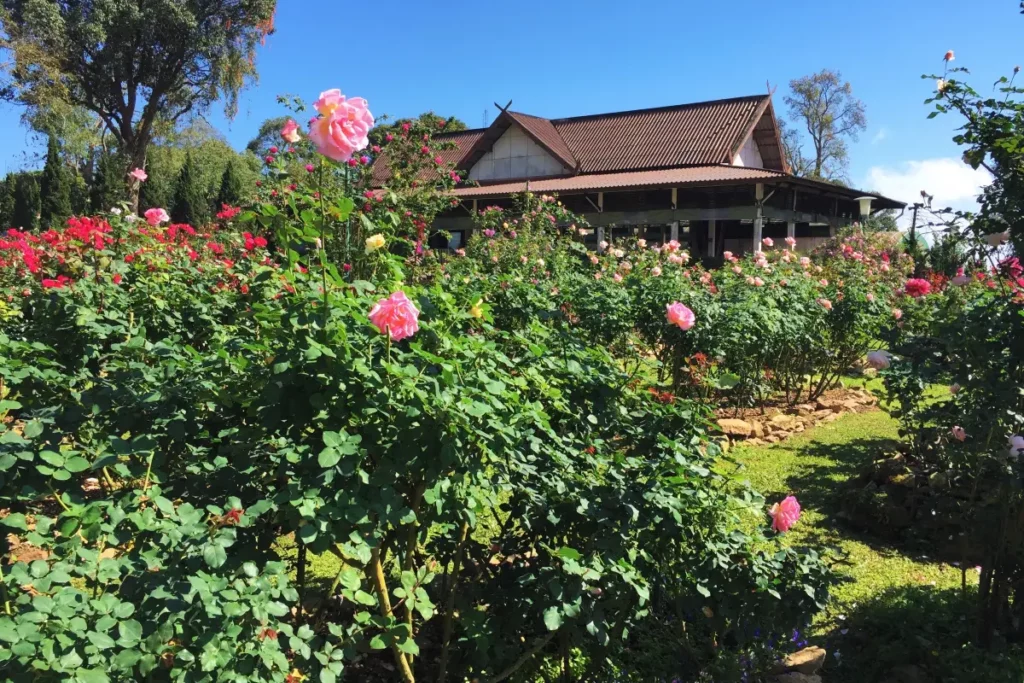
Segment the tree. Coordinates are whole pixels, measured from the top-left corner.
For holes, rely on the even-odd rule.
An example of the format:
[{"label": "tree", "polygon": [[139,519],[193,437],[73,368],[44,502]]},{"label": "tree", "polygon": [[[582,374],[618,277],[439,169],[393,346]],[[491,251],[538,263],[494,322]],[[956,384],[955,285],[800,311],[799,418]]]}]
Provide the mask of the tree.
[{"label": "tree", "polygon": [[35,174],[24,172],[17,175],[15,182],[13,212],[11,221],[13,226],[26,230],[36,230],[39,226],[40,196],[39,186]]},{"label": "tree", "polygon": [[217,195],[217,208],[225,204],[234,206],[239,204],[244,194],[244,187],[242,179],[236,170],[236,164],[233,162],[229,162],[222,177],[219,191]]},{"label": "tree", "polygon": [[7,66],[8,80],[0,85],[0,96],[32,109],[60,103],[81,107],[97,115],[116,141],[125,163],[119,179],[127,185],[127,169],[145,166],[147,150],[160,120],[173,123],[191,112],[201,112],[222,97],[229,117],[236,112],[239,91],[256,76],[255,50],[272,31],[276,0],[192,0],[188,2],[101,0],[0,0],[0,48],[6,48],[12,56]]},{"label": "tree", "polygon": [[260,126],[255,137],[249,141],[246,147],[247,150],[257,156],[265,155],[271,146],[284,144],[281,137],[280,132],[288,120],[294,120],[293,116],[280,116],[266,119]]},{"label": "tree", "polygon": [[898,226],[896,213],[890,209],[873,214],[861,222],[862,228],[865,233],[870,233],[891,232],[895,233],[900,231]]},{"label": "tree", "polygon": [[799,131],[789,126],[783,119],[779,119],[778,124],[780,137],[786,161],[791,173],[799,177],[807,177],[812,170],[812,162],[802,154]]},{"label": "tree", "polygon": [[387,134],[397,135],[401,128],[402,124],[416,122],[428,126],[436,132],[452,132],[466,130],[467,126],[464,122],[453,116],[446,118],[440,116],[431,111],[422,113],[417,119],[405,118],[400,118],[391,123],[379,122],[387,117],[382,117],[368,135],[371,144],[380,145],[385,143]]},{"label": "tree", "polygon": [[59,145],[55,136],[50,136],[48,140],[46,160],[40,179],[41,210],[40,222],[45,228],[64,221],[72,212],[70,189],[70,175],[65,167],[60,154]]},{"label": "tree", "polygon": [[204,192],[198,169],[190,152],[178,177],[173,206],[171,212],[172,220],[177,223],[186,223],[197,227],[205,225],[209,220],[208,202],[210,198]]},{"label": "tree", "polygon": [[127,195],[126,186],[122,179],[124,164],[116,153],[108,152],[100,155],[97,161],[90,194],[90,203],[93,212],[106,212],[122,203]]},{"label": "tree", "polygon": [[[799,175],[828,180],[838,180],[843,178],[848,164],[848,153],[847,140],[856,140],[859,133],[866,129],[865,109],[863,103],[852,94],[852,88],[849,82],[843,82],[840,72],[825,69],[815,74],[792,80],[790,84],[791,93],[784,98],[789,110],[789,115],[795,126],[802,126],[809,136],[813,150],[813,156],[808,157],[805,170],[803,163],[798,165],[806,172]],[[784,143],[787,149],[787,156],[794,156],[790,149],[799,151],[798,136],[794,133]],[[795,155],[797,161],[803,158],[799,155]]]},{"label": "tree", "polygon": [[0,183],[0,230],[5,230],[13,225],[15,194],[16,174],[7,174]]}]

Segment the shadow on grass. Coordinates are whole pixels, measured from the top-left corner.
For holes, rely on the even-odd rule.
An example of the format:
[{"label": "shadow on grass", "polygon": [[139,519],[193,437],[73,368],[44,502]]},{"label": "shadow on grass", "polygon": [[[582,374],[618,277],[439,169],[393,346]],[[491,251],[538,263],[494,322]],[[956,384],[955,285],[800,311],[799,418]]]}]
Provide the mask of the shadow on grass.
[{"label": "shadow on grass", "polygon": [[887,590],[850,609],[843,620],[828,636],[828,667],[824,673],[827,680],[834,683],[910,683],[916,681],[930,681],[934,683],[972,682],[1017,683],[1024,680],[1024,649],[1019,645],[999,643],[990,650],[982,650],[972,643],[975,626],[975,591],[969,588],[966,594],[957,589],[941,590],[928,586],[906,586]]}]

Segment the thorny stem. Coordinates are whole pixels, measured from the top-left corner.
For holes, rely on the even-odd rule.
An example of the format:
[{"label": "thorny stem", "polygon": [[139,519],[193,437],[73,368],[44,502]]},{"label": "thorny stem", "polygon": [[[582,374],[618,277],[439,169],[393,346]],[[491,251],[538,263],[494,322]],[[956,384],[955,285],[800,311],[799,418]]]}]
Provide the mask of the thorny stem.
[{"label": "thorny stem", "polygon": [[497,683],[511,676],[537,653],[550,643],[557,633],[557,631],[547,634],[537,639],[530,648],[526,651],[514,662],[508,667],[495,676],[487,680],[487,683]]},{"label": "thorny stem", "polygon": [[455,589],[461,568],[461,561],[464,547],[468,534],[469,524],[464,521],[460,527],[459,540],[455,552],[451,582],[447,589],[447,594],[444,619],[442,645],[437,682],[444,683],[446,678],[449,652],[450,641],[453,633],[454,617]]},{"label": "thorny stem", "polygon": [[[380,558],[380,545],[372,550],[369,567],[380,604],[382,616],[389,617],[392,612],[387,584]],[[396,642],[392,642],[391,648],[401,673],[402,679],[406,683],[415,683],[415,678],[408,660],[398,646]]]},{"label": "thorny stem", "polygon": [[3,574],[3,566],[0,562],[0,590],[3,594],[4,607],[6,615],[11,615],[12,612]]},{"label": "thorny stem", "polygon": [[148,489],[150,483],[151,471],[153,459],[155,455],[155,451],[151,453],[150,458],[148,458],[146,475],[145,475],[143,491],[145,493]]},{"label": "thorny stem", "polygon": [[[425,481],[421,480],[414,489],[411,509],[417,518],[410,526],[409,532],[406,543],[405,557],[402,565],[402,569],[407,571],[412,569],[415,551],[417,545],[419,526],[418,513],[425,488]],[[413,608],[407,600],[405,606],[405,621],[409,628],[410,636],[413,634]],[[408,655],[411,662],[413,659],[413,655]]]}]

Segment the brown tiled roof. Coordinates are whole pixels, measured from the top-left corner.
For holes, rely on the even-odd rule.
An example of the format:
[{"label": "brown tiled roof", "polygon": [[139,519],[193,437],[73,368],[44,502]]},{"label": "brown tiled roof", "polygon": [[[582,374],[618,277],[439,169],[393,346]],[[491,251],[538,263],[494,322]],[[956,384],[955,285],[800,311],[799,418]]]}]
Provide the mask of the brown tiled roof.
[{"label": "brown tiled roof", "polygon": [[[784,162],[776,130],[770,95],[752,96],[648,109],[557,119],[548,119],[511,111],[502,112],[488,128],[437,135],[437,139],[455,142],[458,148],[442,152],[442,159],[467,172],[511,125],[518,125],[575,174],[583,174],[722,164],[729,164],[748,137],[753,134],[758,142],[765,168],[784,171]],[[377,185],[385,182],[388,175],[386,150],[375,165],[374,180]]]},{"label": "brown tiled roof", "polygon": [[473,187],[460,187],[453,191],[456,196],[465,198],[499,196],[526,191],[543,192],[562,192],[606,190],[620,188],[641,188],[683,186],[689,184],[726,184],[736,181],[765,180],[785,178],[786,174],[776,171],[753,168],[716,165],[681,168],[582,175],[526,181],[505,182]]},{"label": "brown tiled roof", "polygon": [[761,117],[770,100],[768,95],[755,96],[658,108],[552,120],[552,124],[580,164],[580,173],[587,173],[729,163]]}]

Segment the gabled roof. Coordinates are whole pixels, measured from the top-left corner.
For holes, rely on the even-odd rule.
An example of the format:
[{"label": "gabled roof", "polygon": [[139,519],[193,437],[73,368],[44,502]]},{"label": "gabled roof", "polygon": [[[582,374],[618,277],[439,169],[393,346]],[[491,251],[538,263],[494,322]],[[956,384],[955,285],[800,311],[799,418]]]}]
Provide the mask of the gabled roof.
[{"label": "gabled roof", "polygon": [[[518,126],[569,170],[568,175],[621,172],[731,164],[742,146],[752,137],[757,144],[764,169],[787,172],[770,94],[644,109],[556,119],[549,119],[505,110],[486,128],[437,135],[437,139],[453,142],[456,148],[442,152],[442,159],[467,172],[512,125]],[[383,184],[389,176],[386,150],[374,167],[374,184]]]}]

